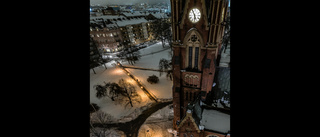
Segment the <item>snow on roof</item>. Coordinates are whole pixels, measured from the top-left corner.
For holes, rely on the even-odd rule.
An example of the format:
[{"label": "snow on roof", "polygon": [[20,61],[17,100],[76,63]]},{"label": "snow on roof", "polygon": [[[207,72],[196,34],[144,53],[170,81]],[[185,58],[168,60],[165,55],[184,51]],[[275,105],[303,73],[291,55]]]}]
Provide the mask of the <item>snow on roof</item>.
[{"label": "snow on roof", "polygon": [[109,28],[117,27],[117,25],[115,24],[107,24],[106,27]]},{"label": "snow on roof", "polygon": [[91,17],[90,18],[90,19],[94,19],[94,20],[102,18],[105,20],[110,19],[116,19],[121,18],[121,19],[125,17],[121,15],[120,16],[116,15],[110,16],[112,15],[103,15],[105,16]]},{"label": "snow on roof", "polygon": [[162,13],[151,13],[153,16],[159,19],[162,18],[168,18],[168,16],[166,14]]},{"label": "snow on roof", "polygon": [[224,67],[220,67],[218,73],[218,82],[219,80],[218,84],[220,85],[218,85],[222,92],[223,91],[228,91],[229,93],[230,89],[230,68]]},{"label": "snow on roof", "polygon": [[212,130],[220,132],[227,133],[230,129],[230,115],[220,112],[216,110],[210,110],[204,109],[202,114],[202,118],[201,123],[204,127],[206,129]]},{"label": "snow on roof", "polygon": [[136,24],[145,23],[143,22],[147,23],[148,21],[147,20],[143,18],[138,18],[140,19],[132,19],[128,20],[118,21],[114,22],[119,26],[122,27],[123,26]]},{"label": "snow on roof", "polygon": [[146,14],[138,12],[133,12],[135,13],[123,13],[126,17],[139,16],[146,16]]}]

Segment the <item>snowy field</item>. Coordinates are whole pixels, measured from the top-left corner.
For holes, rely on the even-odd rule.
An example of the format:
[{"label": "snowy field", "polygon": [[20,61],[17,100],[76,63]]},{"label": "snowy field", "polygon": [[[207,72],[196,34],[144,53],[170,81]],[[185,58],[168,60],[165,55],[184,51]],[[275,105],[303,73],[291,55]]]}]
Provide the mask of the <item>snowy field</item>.
[{"label": "snowy field", "polygon": [[173,137],[172,131],[173,124],[172,120],[174,116],[172,105],[169,105],[165,107],[152,114],[148,119],[146,119],[145,123],[140,127],[138,135],[140,137],[150,137],[148,136],[155,137]]},{"label": "snowy field", "polygon": [[[107,69],[105,69],[103,65],[95,68],[94,69],[96,73],[95,75],[91,69],[90,72],[90,103],[95,103],[99,106],[102,111],[111,115],[116,119],[120,119],[135,112],[135,111],[140,110],[141,107],[151,103],[153,103],[137,85],[124,71],[119,68],[117,68],[112,64],[115,64],[115,61],[111,61],[113,62],[106,63]],[[135,87],[139,95],[141,95],[142,101],[140,104],[134,104],[132,108],[130,105],[125,108],[124,105],[114,103],[108,97],[99,99],[96,96],[96,91],[93,86],[97,84],[102,84],[110,82],[114,82],[118,83],[121,78],[133,84]],[[127,69],[136,77],[141,80],[144,85],[155,95],[159,98],[172,98],[172,81],[166,78],[164,73],[159,79],[159,84],[149,84],[146,80],[150,75],[154,74],[159,76],[159,72],[153,71],[137,70],[131,69]],[[163,49],[161,42],[155,44],[139,50],[141,58],[134,66],[147,68],[151,68],[158,69],[158,63],[161,58],[170,59],[169,53],[170,49],[165,50],[161,52],[149,55],[143,56],[143,55],[159,51]],[[121,61],[122,65],[126,65],[131,66],[126,62],[122,62]]]},{"label": "snowy field", "polygon": [[[167,79],[164,72],[161,76],[160,78],[159,73],[160,72],[154,71],[150,71],[134,69],[130,69],[126,68],[129,72],[142,82],[150,92],[152,92],[158,99],[165,98],[163,99],[171,98],[172,96],[172,89],[173,83],[168,77]],[[155,84],[149,84],[151,83],[147,82],[147,78],[152,75],[157,75],[155,76],[159,77],[159,82]]]}]

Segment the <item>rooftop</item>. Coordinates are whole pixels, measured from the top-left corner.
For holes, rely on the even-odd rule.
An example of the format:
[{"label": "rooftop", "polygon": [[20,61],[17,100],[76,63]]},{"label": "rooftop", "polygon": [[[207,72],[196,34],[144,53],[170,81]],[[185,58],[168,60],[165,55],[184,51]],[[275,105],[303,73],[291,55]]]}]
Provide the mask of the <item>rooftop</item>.
[{"label": "rooftop", "polygon": [[230,132],[230,115],[220,112],[216,110],[203,109],[201,122],[200,123],[205,127],[203,128],[207,129],[220,132],[227,133],[229,130]]},{"label": "rooftop", "polygon": [[145,23],[148,22],[147,20],[143,18],[138,18],[140,19],[133,19],[121,21],[116,21],[115,23],[120,27],[128,25],[139,24],[145,22]]},{"label": "rooftop", "polygon": [[156,14],[152,13],[151,13],[153,16],[159,19],[162,18],[168,18],[168,16],[166,14],[162,13],[154,13]]},{"label": "rooftop", "polygon": [[89,18],[94,20],[102,18],[105,20],[110,19],[115,19],[122,18],[120,19],[125,18],[124,16],[120,15],[121,16],[117,15],[104,15],[102,16],[95,17],[91,17]]},{"label": "rooftop", "polygon": [[128,17],[139,16],[145,16],[149,14],[146,14],[138,12],[133,12],[135,13],[124,13],[123,12],[124,16]]}]

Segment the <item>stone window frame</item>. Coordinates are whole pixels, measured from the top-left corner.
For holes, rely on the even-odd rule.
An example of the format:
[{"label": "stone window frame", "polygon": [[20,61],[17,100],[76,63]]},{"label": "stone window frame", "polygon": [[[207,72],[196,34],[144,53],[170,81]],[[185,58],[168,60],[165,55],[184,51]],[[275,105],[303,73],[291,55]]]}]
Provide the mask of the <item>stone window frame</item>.
[{"label": "stone window frame", "polygon": [[[186,52],[186,56],[185,67],[188,68],[189,66],[189,47],[192,47],[192,63],[191,68],[195,68],[193,67],[197,66],[197,69],[199,69],[201,65],[200,64],[201,60],[200,62],[201,49],[201,45],[203,45],[203,40],[201,35],[196,28],[191,28],[187,33],[185,39],[184,37],[183,45],[185,46]],[[197,56],[198,55],[197,65],[196,66],[195,63],[195,58],[196,47],[200,48],[199,49],[198,52]],[[193,42],[191,38],[193,37],[196,36],[196,40],[194,41]]]}]

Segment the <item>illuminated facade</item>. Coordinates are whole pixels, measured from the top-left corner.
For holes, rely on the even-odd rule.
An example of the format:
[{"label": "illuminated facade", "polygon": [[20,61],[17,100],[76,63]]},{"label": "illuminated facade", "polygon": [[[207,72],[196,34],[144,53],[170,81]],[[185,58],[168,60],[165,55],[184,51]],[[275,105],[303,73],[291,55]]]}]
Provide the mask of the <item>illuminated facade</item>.
[{"label": "illuminated facade", "polygon": [[223,35],[225,17],[227,10],[228,0],[170,0],[172,16],[173,50],[174,55],[172,59],[173,71],[173,102],[174,112],[173,127],[178,133],[179,137],[223,137],[230,136],[230,114],[226,110],[215,108],[209,105],[205,104],[208,95],[212,90],[213,83],[216,72],[216,62],[219,51],[221,47]]},{"label": "illuminated facade", "polygon": [[90,35],[93,39],[93,40],[97,42],[99,48],[108,53],[111,52],[117,52],[117,51],[121,50],[121,43],[123,40],[121,32],[119,28],[115,25],[111,24],[105,25],[106,26],[96,24],[92,24],[90,28]]}]

